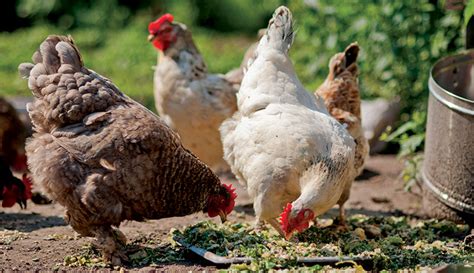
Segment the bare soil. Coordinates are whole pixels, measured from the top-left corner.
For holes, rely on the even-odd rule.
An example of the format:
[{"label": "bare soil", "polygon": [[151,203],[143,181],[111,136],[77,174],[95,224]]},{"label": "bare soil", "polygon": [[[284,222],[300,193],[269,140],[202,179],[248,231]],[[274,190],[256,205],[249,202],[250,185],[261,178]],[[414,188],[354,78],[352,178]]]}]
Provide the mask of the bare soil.
[{"label": "bare soil", "polygon": [[[89,243],[93,239],[80,237],[62,220],[63,209],[59,204],[37,205],[30,202],[27,210],[22,210],[17,206],[0,211],[0,230],[15,230],[20,232],[15,241],[3,242],[0,234],[0,271],[7,270],[49,271],[54,269],[67,270],[91,270],[87,268],[70,268],[62,265],[65,256],[78,253],[83,245]],[[402,181],[398,178],[403,165],[392,155],[378,155],[370,158],[366,165],[366,169],[363,174],[353,185],[351,196],[346,205],[347,214],[363,213],[369,215],[400,214],[418,216],[423,217],[421,206],[421,196],[417,188],[414,193],[404,192]],[[130,241],[151,234],[163,240],[168,237],[168,233],[171,228],[179,228],[208,219],[204,214],[200,213],[184,217],[140,222],[123,222],[120,228]],[[190,254],[188,260],[181,264],[160,265],[156,267],[132,268],[124,268],[128,270],[146,272],[155,271],[182,271],[215,270],[216,268],[197,257]],[[233,183],[238,189],[239,196],[235,212],[229,216],[229,220],[238,221],[253,221],[254,217],[251,202],[243,188],[229,176],[221,176],[224,181]],[[330,217],[334,217],[337,212],[336,208],[328,212]]]}]

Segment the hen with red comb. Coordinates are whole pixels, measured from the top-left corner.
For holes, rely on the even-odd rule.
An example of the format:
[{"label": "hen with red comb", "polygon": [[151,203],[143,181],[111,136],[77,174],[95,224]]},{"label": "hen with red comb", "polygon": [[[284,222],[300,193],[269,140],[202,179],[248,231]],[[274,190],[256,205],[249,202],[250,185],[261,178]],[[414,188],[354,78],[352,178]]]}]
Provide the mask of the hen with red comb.
[{"label": "hen with red comb", "polygon": [[233,114],[237,108],[235,94],[237,90],[234,86],[234,82],[230,82],[224,75],[209,73],[206,65],[200,53],[193,40],[191,32],[184,24],[174,21],[172,14],[165,14],[149,24],[149,34],[148,39],[158,51],[159,55],[154,77],[154,92],[156,109],[164,121],[176,132],[180,135],[183,145],[195,154],[215,171],[225,171],[229,168],[223,158],[223,150],[218,129],[222,122]]},{"label": "hen with red comb", "polygon": [[256,50],[255,57],[248,67],[237,96],[238,112],[222,124],[221,131],[225,158],[238,180],[246,186],[249,196],[253,198],[253,204],[258,224],[265,222],[269,223],[283,236],[288,239],[295,233],[307,229],[314,218],[326,212],[340,200],[343,192],[347,192],[356,173],[354,169],[354,140],[341,124],[330,115],[322,99],[307,92],[296,75],[289,54],[294,37],[292,14],[288,8],[282,6],[276,9]]},{"label": "hen with red comb", "polygon": [[26,145],[29,167],[35,182],[50,199],[65,207],[65,219],[72,228],[83,236],[96,238],[95,244],[107,262],[118,264],[127,259],[125,252],[126,237],[117,228],[123,220],[134,220],[157,219],[187,215],[206,211],[211,216],[220,216],[224,221],[235,205],[235,195],[232,188],[222,184],[210,168],[183,146],[179,136],[174,132],[155,114],[123,93],[108,79],[85,67],[78,49],[71,37],[51,35],[45,39],[33,56],[33,63],[24,63],[19,66],[20,74],[28,79],[28,86],[36,99],[27,106],[35,132]]}]

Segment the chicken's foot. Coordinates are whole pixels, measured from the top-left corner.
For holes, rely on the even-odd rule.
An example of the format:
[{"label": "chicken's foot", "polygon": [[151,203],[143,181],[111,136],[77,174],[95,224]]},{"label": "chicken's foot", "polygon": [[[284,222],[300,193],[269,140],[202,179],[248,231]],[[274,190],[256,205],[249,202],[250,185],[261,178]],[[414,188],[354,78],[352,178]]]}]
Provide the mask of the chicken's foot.
[{"label": "chicken's foot", "polygon": [[103,256],[104,262],[110,262],[113,266],[121,265],[123,261],[128,261],[128,257],[125,253],[124,248],[126,244],[126,238],[124,234],[120,230],[109,227],[100,227],[96,232],[96,239],[95,244],[97,248],[101,250]]}]

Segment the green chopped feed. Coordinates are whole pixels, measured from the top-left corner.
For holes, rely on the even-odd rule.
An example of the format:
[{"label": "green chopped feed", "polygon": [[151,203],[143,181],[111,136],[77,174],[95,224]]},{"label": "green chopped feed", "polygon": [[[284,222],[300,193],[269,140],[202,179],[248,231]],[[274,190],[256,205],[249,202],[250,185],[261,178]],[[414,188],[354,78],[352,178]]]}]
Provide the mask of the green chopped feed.
[{"label": "green chopped feed", "polygon": [[[182,263],[186,262],[186,251],[170,238],[177,236],[188,243],[225,257],[249,257],[254,259],[251,264],[232,265],[232,269],[241,270],[292,269],[303,267],[295,261],[297,257],[358,256],[367,257],[373,259],[366,269],[374,271],[408,269],[423,269],[445,264],[469,264],[474,266],[474,253],[472,245],[464,245],[463,240],[471,232],[467,225],[458,225],[448,221],[428,220],[420,220],[404,217],[371,217],[360,215],[355,215],[348,218],[348,226],[345,231],[327,219],[319,219],[317,224],[302,233],[296,234],[291,241],[283,240],[274,229],[268,226],[259,231],[255,231],[252,224],[229,222],[221,225],[208,221],[198,223],[180,230],[171,229],[169,237],[163,240],[162,236],[153,233],[138,236],[124,248],[128,258],[127,267],[138,267]],[[91,245],[87,245],[77,254],[65,257],[63,266],[111,267],[103,262],[97,249]],[[331,268],[328,266],[315,265],[311,267],[304,267],[305,271],[314,271]],[[342,266],[349,266],[359,270],[364,268],[360,265],[354,262],[343,262]]]},{"label": "green chopped feed", "polygon": [[364,256],[372,258],[372,269],[379,270],[415,269],[422,267],[431,267],[443,264],[460,263],[474,263],[473,250],[463,246],[463,238],[469,234],[470,230],[467,225],[458,225],[448,221],[428,220],[424,221],[402,217],[369,217],[361,215],[354,215],[348,219],[348,228],[344,230],[335,225],[329,219],[329,224],[323,225],[315,225],[304,232],[296,235],[294,240],[288,241],[281,238],[270,226],[256,232],[251,224],[239,223],[227,223],[220,225],[207,221],[188,227],[181,231],[174,231],[174,235],[182,238],[188,243],[212,252],[218,255],[230,257],[250,257],[254,259],[251,265],[235,265],[234,269],[248,269],[253,270],[277,268],[293,268],[300,266],[296,262],[296,257],[349,256]]}]

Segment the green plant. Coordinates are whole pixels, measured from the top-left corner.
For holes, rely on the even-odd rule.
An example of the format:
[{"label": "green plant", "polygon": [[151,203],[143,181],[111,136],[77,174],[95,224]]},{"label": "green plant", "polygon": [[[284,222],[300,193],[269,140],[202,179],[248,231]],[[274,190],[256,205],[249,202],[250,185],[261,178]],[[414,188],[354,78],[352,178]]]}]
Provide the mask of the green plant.
[{"label": "green plant", "polygon": [[[44,24],[29,28],[21,29],[11,33],[4,32],[0,33],[0,96],[31,96],[26,80],[20,78],[17,68],[20,63],[30,61],[33,53],[44,39],[50,34],[72,35],[81,51],[86,66],[109,78],[124,92],[154,111],[153,84],[153,67],[157,62],[157,52],[146,40],[149,17],[145,15],[134,17],[125,27],[120,29],[80,28],[65,31],[55,26]],[[239,66],[246,47],[256,38],[232,34],[225,34],[191,26],[194,38],[211,72],[218,73],[225,73],[234,68]]]},{"label": "green plant", "polygon": [[361,91],[364,98],[384,97],[389,98],[400,96],[402,104],[402,113],[410,114],[413,110],[425,108],[428,91],[427,83],[431,66],[439,58],[462,47],[461,26],[461,11],[446,11],[441,1],[422,0],[418,1],[404,0],[393,1],[389,0],[373,1],[364,1],[350,0],[339,3],[330,0],[310,1],[290,1],[289,5],[293,12],[296,20],[297,33],[294,47],[291,52],[299,76],[313,90],[323,81],[327,74],[327,65],[330,57],[344,49],[349,43],[357,41],[361,48],[359,62]]},{"label": "green plant", "polygon": [[[173,230],[174,238],[192,245],[209,251],[221,256],[234,257],[249,257],[254,259],[250,264],[233,265],[230,269],[239,270],[262,271],[289,269],[294,271],[298,270],[306,272],[309,268],[305,268],[300,264],[296,263],[297,257],[319,257],[351,255],[355,257],[370,257],[373,262],[373,270],[377,272],[384,269],[394,270],[413,269],[423,266],[433,267],[440,264],[469,262],[473,253],[462,250],[462,239],[471,231],[467,225],[460,225],[447,221],[430,220],[424,221],[402,217],[372,217],[361,215],[353,215],[348,218],[347,230],[337,229],[334,223],[322,226],[314,225],[303,232],[296,234],[297,242],[284,240],[273,228],[266,226],[259,231],[255,231],[253,226],[247,223],[235,223],[227,222],[221,226],[209,221],[197,223],[182,230]],[[356,268],[363,270],[362,266],[349,262]],[[378,232],[374,235],[374,230]]]},{"label": "green plant", "polygon": [[410,191],[413,185],[420,184],[419,172],[423,158],[423,155],[418,152],[423,150],[425,137],[426,111],[414,111],[410,120],[406,122],[392,132],[392,128],[388,127],[386,132],[384,132],[380,138],[382,141],[399,143],[400,147],[398,154],[399,159],[404,160],[404,168],[402,172],[402,177],[405,184],[405,190]]},{"label": "green plant", "polygon": [[468,0],[466,5],[464,9],[463,15],[464,19],[464,26],[466,27],[470,19],[474,14],[474,0]]}]

